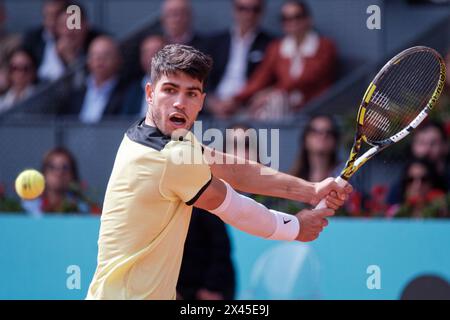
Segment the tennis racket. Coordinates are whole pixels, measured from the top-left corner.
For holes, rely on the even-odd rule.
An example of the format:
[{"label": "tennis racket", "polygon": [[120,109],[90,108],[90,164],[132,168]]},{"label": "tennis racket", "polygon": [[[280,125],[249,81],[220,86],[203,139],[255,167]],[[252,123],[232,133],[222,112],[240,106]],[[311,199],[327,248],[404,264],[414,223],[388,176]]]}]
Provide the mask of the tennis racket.
[{"label": "tennis racket", "polygon": [[[405,50],[398,54],[384,65],[369,85],[361,102],[357,116],[356,132],[353,145],[348,159],[345,166],[340,175],[334,180],[342,187],[360,167],[382,150],[404,138],[424,120],[432,109],[439,97],[443,89],[445,81],[445,66],[443,58],[433,49],[422,46],[417,46]],[[325,198],[315,208],[326,208]],[[370,148],[360,156],[363,143]]]}]

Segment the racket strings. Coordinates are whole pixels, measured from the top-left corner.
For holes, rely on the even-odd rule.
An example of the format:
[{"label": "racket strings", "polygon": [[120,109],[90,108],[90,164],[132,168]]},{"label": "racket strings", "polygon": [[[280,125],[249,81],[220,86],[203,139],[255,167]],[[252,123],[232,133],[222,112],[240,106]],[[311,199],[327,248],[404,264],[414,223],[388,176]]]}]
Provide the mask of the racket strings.
[{"label": "racket strings", "polygon": [[438,82],[439,78],[440,63],[433,53],[428,51],[418,51],[410,54],[404,57],[399,61],[395,62],[383,73],[375,84],[376,88],[366,108],[366,113],[362,130],[368,141],[369,142],[377,142],[385,140],[391,137],[409,125],[426,106],[432,95]]}]

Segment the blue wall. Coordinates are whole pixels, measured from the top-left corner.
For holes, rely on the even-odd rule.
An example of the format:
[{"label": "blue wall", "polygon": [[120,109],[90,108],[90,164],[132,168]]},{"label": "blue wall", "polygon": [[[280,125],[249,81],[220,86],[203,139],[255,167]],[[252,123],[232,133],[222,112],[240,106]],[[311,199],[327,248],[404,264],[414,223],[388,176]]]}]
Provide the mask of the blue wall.
[{"label": "blue wall", "polygon": [[[406,283],[419,274],[434,274],[450,281],[450,221],[374,220],[355,220],[334,218],[319,240],[310,245],[318,261],[320,272],[319,290],[321,299],[398,299]],[[82,299],[85,295],[93,273],[95,269],[99,221],[98,217],[49,217],[41,219],[34,219],[23,216],[0,216],[0,299]],[[280,244],[276,241],[268,241],[249,236],[230,227],[233,249],[233,255],[238,277],[238,298],[244,298],[249,288],[251,270],[256,260],[263,252]],[[366,281],[369,276],[366,272],[368,265],[378,265],[381,269],[381,290],[369,290],[366,285]],[[70,275],[65,272],[70,265],[78,265],[81,271],[81,289],[68,290],[66,286],[67,279]]]}]

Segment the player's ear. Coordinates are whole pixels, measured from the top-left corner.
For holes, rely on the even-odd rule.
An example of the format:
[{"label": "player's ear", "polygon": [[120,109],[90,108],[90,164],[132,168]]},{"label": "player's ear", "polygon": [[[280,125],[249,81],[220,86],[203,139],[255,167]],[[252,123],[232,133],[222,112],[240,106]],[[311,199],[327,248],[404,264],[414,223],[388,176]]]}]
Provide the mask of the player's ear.
[{"label": "player's ear", "polygon": [[154,93],[152,85],[148,82],[147,82],[145,86],[146,99],[147,103],[152,104],[153,102],[153,93]]}]

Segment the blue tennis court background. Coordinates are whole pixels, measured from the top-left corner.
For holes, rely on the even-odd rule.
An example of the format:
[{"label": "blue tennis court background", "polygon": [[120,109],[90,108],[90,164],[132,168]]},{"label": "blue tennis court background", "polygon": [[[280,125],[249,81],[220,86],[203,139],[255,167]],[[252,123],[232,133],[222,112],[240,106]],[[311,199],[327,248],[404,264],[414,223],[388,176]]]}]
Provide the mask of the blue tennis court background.
[{"label": "blue tennis court background", "polygon": [[[320,265],[320,273],[319,290],[321,299],[398,299],[406,284],[419,275],[432,274],[450,281],[450,221],[442,220],[375,220],[334,218],[318,240],[312,243],[311,247]],[[23,216],[4,215],[0,217],[0,299],[83,299],[95,269],[99,221],[99,217],[50,217],[35,219]],[[233,259],[237,274],[237,298],[245,298],[250,284],[250,275],[256,260],[269,249],[281,244],[277,241],[268,241],[251,236],[229,227],[233,251]],[[373,264],[381,269],[381,289],[368,289],[367,280],[371,275],[367,273],[367,268]],[[81,273],[81,288],[69,290],[66,283],[71,274],[66,272],[72,265],[79,266]]]}]

